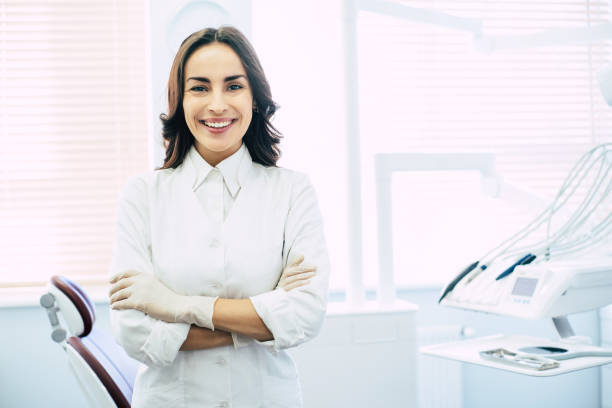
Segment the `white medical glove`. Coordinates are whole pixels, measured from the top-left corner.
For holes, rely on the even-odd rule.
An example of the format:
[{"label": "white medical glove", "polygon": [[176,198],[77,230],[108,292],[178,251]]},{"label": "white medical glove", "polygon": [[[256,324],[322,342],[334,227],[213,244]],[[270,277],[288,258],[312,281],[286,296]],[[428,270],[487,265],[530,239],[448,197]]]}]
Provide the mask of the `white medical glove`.
[{"label": "white medical glove", "polygon": [[128,271],[117,274],[110,280],[111,286],[109,293],[111,308],[115,310],[132,309],[138,310],[156,319],[172,323],[176,322],[193,324],[214,330],[212,319],[214,304],[218,297],[179,295],[167,287],[153,275],[136,271]]},{"label": "white medical glove", "polygon": [[304,255],[299,255],[293,263],[287,265],[283,270],[282,274],[276,287],[276,289],[281,288],[288,292],[293,289],[303,286],[309,283],[311,278],[315,276],[316,272],[316,267],[313,266],[301,265],[304,260]]}]

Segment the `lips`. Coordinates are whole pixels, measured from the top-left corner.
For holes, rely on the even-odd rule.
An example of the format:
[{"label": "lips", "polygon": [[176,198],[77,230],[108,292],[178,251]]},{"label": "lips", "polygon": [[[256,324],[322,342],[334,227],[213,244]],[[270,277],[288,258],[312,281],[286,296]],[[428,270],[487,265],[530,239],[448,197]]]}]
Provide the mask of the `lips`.
[{"label": "lips", "polygon": [[227,127],[231,125],[235,120],[236,119],[223,118],[221,119],[210,119],[200,120],[199,122],[205,126],[212,129],[222,129]]}]

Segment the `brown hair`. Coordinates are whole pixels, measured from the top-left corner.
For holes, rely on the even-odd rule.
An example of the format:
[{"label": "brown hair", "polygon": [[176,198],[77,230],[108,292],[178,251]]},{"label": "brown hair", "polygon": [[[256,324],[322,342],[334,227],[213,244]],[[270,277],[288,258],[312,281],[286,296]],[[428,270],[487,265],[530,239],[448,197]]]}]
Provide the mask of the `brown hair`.
[{"label": "brown hair", "polygon": [[182,43],[173,61],[168,83],[168,114],[161,114],[160,118],[163,126],[162,133],[166,155],[163,166],[159,169],[176,168],[181,164],[193,143],[194,138],[187,126],[182,105],[184,89],[184,68],[187,60],[195,51],[201,47],[214,42],[219,42],[229,45],[239,57],[245,69],[253,94],[254,108],[251,122],[243,138],[245,144],[254,162],[267,166],[275,166],[281,154],[278,146],[282,136],[269,121],[278,107],[271,97],[271,91],[261,65],[252,46],[243,34],[234,27],[223,26],[217,29],[213,28],[206,28],[190,35]]}]

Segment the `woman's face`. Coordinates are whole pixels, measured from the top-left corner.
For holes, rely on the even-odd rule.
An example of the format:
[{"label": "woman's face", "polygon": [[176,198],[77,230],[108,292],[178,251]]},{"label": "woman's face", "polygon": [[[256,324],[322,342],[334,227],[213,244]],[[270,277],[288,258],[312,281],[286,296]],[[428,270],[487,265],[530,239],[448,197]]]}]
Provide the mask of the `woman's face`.
[{"label": "woman's face", "polygon": [[214,166],[237,151],[252,119],[253,97],[245,70],[239,57],[229,45],[215,42],[197,49],[188,59],[185,65],[183,107],[186,123],[194,138],[196,148],[202,157],[210,164]]}]

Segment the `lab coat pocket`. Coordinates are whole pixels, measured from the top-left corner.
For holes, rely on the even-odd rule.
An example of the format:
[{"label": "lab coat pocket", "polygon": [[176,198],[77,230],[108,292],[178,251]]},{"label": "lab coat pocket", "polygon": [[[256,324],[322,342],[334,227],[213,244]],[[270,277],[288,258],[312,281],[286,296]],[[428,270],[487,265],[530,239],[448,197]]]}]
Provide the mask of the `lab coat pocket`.
[{"label": "lab coat pocket", "polygon": [[285,379],[297,379],[297,370],[294,362],[290,355],[286,351],[277,352],[270,349],[266,349],[261,351],[263,351],[265,355],[263,359],[263,368],[264,372],[263,374],[274,378]]},{"label": "lab coat pocket", "polygon": [[300,386],[296,368],[293,360],[287,352],[277,352],[266,349],[262,349],[261,359],[263,394],[264,407],[302,407],[302,398]]}]

